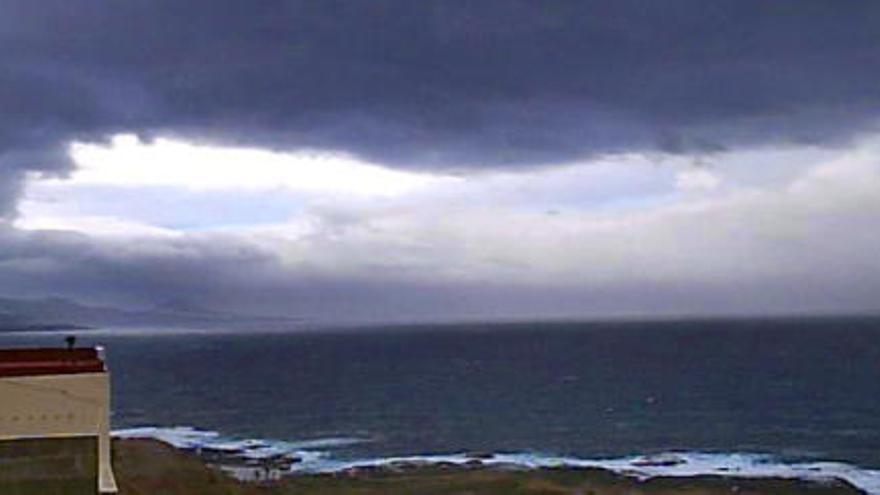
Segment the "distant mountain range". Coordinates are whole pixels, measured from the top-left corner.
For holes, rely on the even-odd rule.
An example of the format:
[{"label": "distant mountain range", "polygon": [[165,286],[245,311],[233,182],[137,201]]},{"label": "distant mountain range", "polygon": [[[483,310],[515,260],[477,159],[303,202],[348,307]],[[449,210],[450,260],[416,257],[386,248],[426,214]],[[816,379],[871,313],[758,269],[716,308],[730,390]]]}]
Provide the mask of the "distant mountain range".
[{"label": "distant mountain range", "polygon": [[130,310],[104,306],[95,306],[85,305],[70,299],[52,297],[41,299],[20,299],[0,298],[0,331],[46,331],[71,330],[105,327],[182,327],[203,328],[216,326],[221,327],[254,327],[269,326],[276,327],[300,324],[300,320],[290,317],[246,315],[217,311],[201,308],[194,304],[182,301],[169,301],[148,310]]}]

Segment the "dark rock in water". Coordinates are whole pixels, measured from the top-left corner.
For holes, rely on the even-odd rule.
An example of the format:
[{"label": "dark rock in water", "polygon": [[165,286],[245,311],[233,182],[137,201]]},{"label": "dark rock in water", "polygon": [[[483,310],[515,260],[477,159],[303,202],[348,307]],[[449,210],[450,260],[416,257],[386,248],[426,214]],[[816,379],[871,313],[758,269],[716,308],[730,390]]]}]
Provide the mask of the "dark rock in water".
[{"label": "dark rock in water", "polygon": [[370,465],[365,465],[363,466],[354,466],[341,470],[336,473],[336,477],[359,477],[392,472],[386,466]]},{"label": "dark rock in water", "polygon": [[470,459],[477,459],[486,460],[494,458],[495,454],[489,451],[477,451],[473,452],[466,453],[466,457]]},{"label": "dark rock in water", "polygon": [[403,472],[421,469],[433,465],[430,462],[421,460],[401,460],[397,461],[393,461],[385,465],[385,469],[392,472]]},{"label": "dark rock in water", "polygon": [[670,467],[686,463],[685,459],[679,456],[672,454],[659,454],[657,455],[653,455],[645,456],[631,462],[632,466],[643,467]]}]

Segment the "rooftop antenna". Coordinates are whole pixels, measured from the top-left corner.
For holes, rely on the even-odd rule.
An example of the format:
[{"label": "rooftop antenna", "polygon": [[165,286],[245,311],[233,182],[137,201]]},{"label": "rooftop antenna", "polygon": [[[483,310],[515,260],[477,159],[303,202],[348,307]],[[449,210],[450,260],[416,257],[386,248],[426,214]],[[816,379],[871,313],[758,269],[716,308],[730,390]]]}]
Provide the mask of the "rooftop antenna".
[{"label": "rooftop antenna", "polygon": [[73,350],[75,346],[76,342],[76,336],[74,335],[70,335],[66,337],[65,336],[65,340],[67,347],[68,350]]}]

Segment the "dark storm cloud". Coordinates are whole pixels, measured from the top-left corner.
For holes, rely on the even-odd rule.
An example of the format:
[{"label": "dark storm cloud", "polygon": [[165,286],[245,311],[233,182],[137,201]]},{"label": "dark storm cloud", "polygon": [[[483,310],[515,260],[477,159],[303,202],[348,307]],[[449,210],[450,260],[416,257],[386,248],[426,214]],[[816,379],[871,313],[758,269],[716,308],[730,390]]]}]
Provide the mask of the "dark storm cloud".
[{"label": "dark storm cloud", "polygon": [[582,318],[586,315],[730,315],[877,311],[874,296],[880,288],[877,276],[835,280],[821,274],[806,276],[768,276],[737,284],[726,280],[693,282],[633,280],[575,287],[562,284],[538,287],[486,281],[411,280],[395,276],[386,269],[354,275],[332,274],[304,265],[296,267],[285,266],[276,257],[245,241],[213,237],[129,243],[125,247],[100,244],[83,235],[57,232],[30,233],[0,230],[0,297],[41,298],[51,295],[71,297],[86,303],[146,308],[174,301],[226,312],[288,315],[314,322],[424,320],[572,317]]},{"label": "dark storm cloud", "polygon": [[4,1],[0,3],[0,148],[4,167],[54,169],[66,166],[53,155],[72,138],[94,138],[114,132],[173,133],[219,141],[291,147],[309,146],[345,150],[382,162],[416,166],[454,166],[557,162],[600,152],[659,147],[670,150],[709,149],[765,140],[831,141],[849,136],[874,118],[880,101],[880,4],[872,1],[718,1],[438,2],[382,1],[327,2],[165,1]]}]

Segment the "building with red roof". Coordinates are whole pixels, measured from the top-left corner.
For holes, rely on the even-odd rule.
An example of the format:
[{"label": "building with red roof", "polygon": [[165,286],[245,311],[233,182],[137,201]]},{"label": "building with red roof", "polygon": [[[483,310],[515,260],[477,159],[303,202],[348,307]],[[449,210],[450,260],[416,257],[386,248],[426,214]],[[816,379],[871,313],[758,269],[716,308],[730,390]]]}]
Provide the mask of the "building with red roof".
[{"label": "building with red roof", "polygon": [[67,348],[34,348],[0,349],[0,493],[19,493],[110,494],[118,492],[111,464],[109,427],[110,377],[100,348],[76,348],[71,345]]}]

